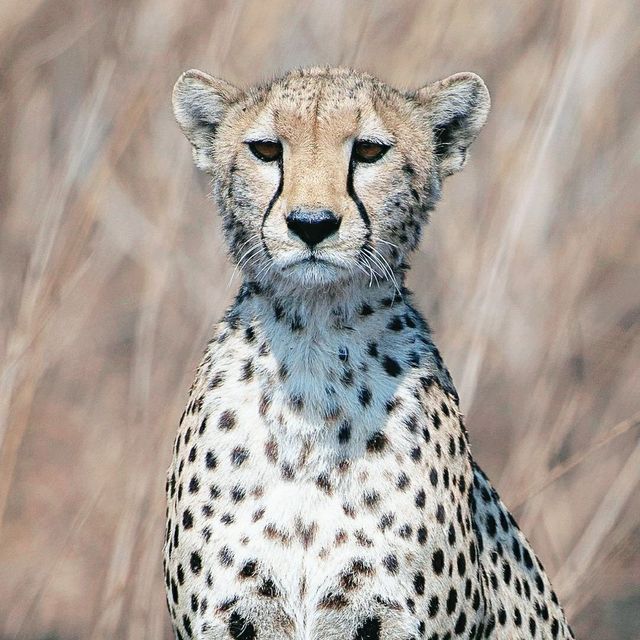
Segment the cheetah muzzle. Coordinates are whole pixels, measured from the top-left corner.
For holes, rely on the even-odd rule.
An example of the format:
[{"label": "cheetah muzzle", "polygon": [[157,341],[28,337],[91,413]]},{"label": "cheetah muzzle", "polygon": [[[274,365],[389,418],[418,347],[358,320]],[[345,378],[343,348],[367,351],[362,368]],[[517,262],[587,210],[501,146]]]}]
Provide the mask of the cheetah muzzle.
[{"label": "cheetah muzzle", "polygon": [[261,640],[444,640],[454,638],[573,638],[543,567],[485,475],[472,460],[456,392],[427,326],[403,284],[407,261],[439,196],[443,180],[464,166],[468,148],[486,121],[490,100],[483,81],[473,73],[460,74],[405,94],[368,75],[346,69],[314,68],[294,72],[245,91],[195,70],[183,74],[174,88],[174,115],[192,146],[195,165],[210,174],[231,258],[242,272],[244,284],[207,347],[181,420],[167,481],[168,509],[164,561],[168,604],[177,638]]}]

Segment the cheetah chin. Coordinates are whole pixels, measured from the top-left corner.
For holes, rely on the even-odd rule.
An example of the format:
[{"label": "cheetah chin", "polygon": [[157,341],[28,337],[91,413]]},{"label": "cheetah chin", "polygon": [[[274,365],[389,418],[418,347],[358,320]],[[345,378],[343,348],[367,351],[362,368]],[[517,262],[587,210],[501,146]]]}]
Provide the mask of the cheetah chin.
[{"label": "cheetah chin", "polygon": [[574,637],[544,569],[495,489],[473,460],[456,390],[426,323],[404,285],[409,258],[438,199],[444,179],[464,166],[468,149],[487,119],[490,99],[482,79],[466,72],[409,92],[396,90],[371,76],[348,69],[314,68],[295,71],[246,91],[198,71],[185,72],[174,87],[175,118],[191,144],[196,165],[211,176],[230,256],[245,277],[240,291],[207,346],[179,426],[166,485],[168,503],[164,558],[167,598],[176,638],[263,640],[414,640],[568,638]]}]

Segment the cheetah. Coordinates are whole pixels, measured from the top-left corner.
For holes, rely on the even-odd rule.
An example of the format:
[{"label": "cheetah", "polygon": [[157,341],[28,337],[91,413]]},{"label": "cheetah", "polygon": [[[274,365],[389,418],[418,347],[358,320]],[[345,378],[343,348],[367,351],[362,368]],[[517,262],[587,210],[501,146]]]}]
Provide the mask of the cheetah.
[{"label": "cheetah", "polygon": [[441,193],[443,179],[464,167],[468,149],[487,119],[491,99],[483,81],[473,73],[461,73],[411,92],[398,91],[368,74],[340,67],[294,70],[273,81],[244,90],[199,71],[186,71],[177,82],[172,96],[176,120],[192,146],[195,165],[210,175],[230,255],[244,277],[242,287],[207,346],[180,423],[166,485],[168,501],[164,568],[168,605],[177,639],[296,640],[368,640],[574,638],[542,565],[494,488],[472,458],[454,384],[404,281],[408,260]]}]

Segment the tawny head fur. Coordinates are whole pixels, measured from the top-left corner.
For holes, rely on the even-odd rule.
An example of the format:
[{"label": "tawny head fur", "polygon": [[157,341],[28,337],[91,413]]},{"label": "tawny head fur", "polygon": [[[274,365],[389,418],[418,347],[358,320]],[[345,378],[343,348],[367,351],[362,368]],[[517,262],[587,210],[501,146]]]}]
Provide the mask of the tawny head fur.
[{"label": "tawny head fur", "polygon": [[[292,291],[345,286],[346,282],[395,278],[404,268],[406,257],[419,241],[421,228],[439,197],[443,178],[463,168],[468,148],[486,121],[491,99],[483,81],[473,73],[461,73],[411,92],[398,91],[367,74],[340,68],[315,68],[293,71],[272,82],[245,90],[195,70],[184,73],[175,84],[173,103],[177,121],[191,143],[196,166],[211,174],[231,255],[250,278]],[[324,231],[311,242],[296,226],[296,220],[303,226],[320,221]]]}]

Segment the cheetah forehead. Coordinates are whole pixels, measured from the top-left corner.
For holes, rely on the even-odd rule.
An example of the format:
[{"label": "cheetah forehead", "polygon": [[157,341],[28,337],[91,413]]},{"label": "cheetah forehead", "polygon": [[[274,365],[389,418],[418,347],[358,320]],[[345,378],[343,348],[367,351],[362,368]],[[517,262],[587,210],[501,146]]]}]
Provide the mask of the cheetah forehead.
[{"label": "cheetah forehead", "polygon": [[410,103],[402,93],[367,74],[348,69],[336,68],[311,68],[292,72],[248,92],[247,101],[252,108],[244,107],[249,118],[254,118],[247,131],[247,137],[268,139],[275,131],[294,142],[304,144],[305,137],[324,129],[327,137],[334,138],[340,141],[356,134],[388,144],[395,143],[394,131],[406,122],[411,113]]}]

